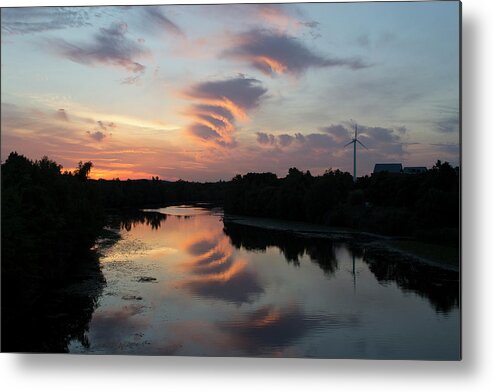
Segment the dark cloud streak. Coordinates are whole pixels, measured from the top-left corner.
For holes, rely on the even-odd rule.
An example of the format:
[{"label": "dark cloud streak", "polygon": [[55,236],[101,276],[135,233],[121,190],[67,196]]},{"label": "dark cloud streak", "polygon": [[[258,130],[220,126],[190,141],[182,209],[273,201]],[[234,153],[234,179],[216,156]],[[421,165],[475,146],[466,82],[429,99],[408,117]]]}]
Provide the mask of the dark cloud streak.
[{"label": "dark cloud streak", "polygon": [[255,29],[248,32],[237,34],[234,38],[232,47],[222,52],[223,57],[245,62],[265,74],[269,75],[287,73],[297,76],[302,74],[308,69],[314,67],[347,67],[353,70],[356,70],[368,67],[362,60],[356,58],[348,59],[344,59],[319,55],[313,52],[309,49],[299,40],[285,33],[267,30]]},{"label": "dark cloud streak", "polygon": [[259,80],[240,76],[232,79],[217,81],[204,82],[195,85],[186,92],[189,97],[194,98],[207,100],[220,101],[228,100],[241,109],[247,110],[258,106],[260,99],[267,91],[261,84]]},{"label": "dark cloud streak", "polygon": [[87,65],[105,64],[123,68],[128,71],[140,75],[145,71],[145,66],[134,60],[145,55],[149,52],[143,46],[131,40],[126,37],[128,26],[124,23],[110,25],[110,28],[100,28],[99,32],[95,35],[92,43],[84,44],[73,44],[61,39],[52,39],[48,40],[49,48],[58,55],[77,63]]}]

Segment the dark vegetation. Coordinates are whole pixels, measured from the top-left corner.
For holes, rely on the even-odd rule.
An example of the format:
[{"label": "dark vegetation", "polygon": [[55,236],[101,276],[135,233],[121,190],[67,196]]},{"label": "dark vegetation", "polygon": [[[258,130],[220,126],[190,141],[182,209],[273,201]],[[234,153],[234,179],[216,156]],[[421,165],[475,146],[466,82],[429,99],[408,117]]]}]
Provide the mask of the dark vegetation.
[{"label": "dark vegetation", "polygon": [[[2,164],[1,181],[1,209],[2,217],[1,252],[2,268],[1,272],[2,284],[2,350],[32,350],[29,337],[34,333],[33,322],[38,321],[35,315],[42,307],[41,297],[58,285],[68,276],[81,274],[79,268],[83,263],[85,268],[97,262],[90,254],[89,250],[98,235],[103,224],[103,211],[99,202],[99,196],[88,184],[88,176],[92,166],[91,162],[79,164],[79,168],[72,173],[61,171],[61,166],[46,158],[34,162],[16,153],[11,153],[6,161]],[[14,341],[12,332],[23,331],[30,327],[32,333],[23,334],[21,341]],[[86,308],[91,308],[93,300],[80,298]],[[37,331],[44,329],[40,325]]]},{"label": "dark vegetation", "polygon": [[45,283],[55,281],[64,276],[72,266],[70,260],[88,250],[94,242],[103,223],[103,212],[94,189],[88,186],[87,179],[91,163],[81,164],[74,173],[61,173],[61,167],[46,157],[38,161],[31,161],[13,152],[2,166],[1,186],[2,190],[2,290],[16,290],[16,298],[24,300],[33,299],[32,293]]},{"label": "dark vegetation", "polygon": [[368,264],[370,270],[379,282],[384,283],[394,282],[405,291],[415,292],[422,297],[428,299],[437,312],[448,312],[459,305],[460,285],[457,272],[424,264],[417,264],[410,260],[403,260],[398,256],[393,256],[387,252],[381,252],[370,247],[364,254],[363,261]]},{"label": "dark vegetation", "polygon": [[177,203],[205,201],[218,204],[222,203],[228,183],[222,181],[214,183],[206,183],[188,182],[181,180],[174,182],[165,181],[154,178],[151,180],[103,180],[91,181],[91,186],[97,193],[100,197],[100,201],[105,208],[127,209],[131,209]]},{"label": "dark vegetation", "polygon": [[[135,219],[132,209],[184,202],[207,202],[223,205],[226,213],[304,221],[371,231],[391,235],[413,236],[422,240],[458,246],[459,240],[459,171],[440,161],[427,173],[412,175],[394,175],[383,173],[375,176],[359,178],[355,185],[350,174],[331,170],[318,177],[292,167],[286,177],[280,178],[271,173],[251,173],[237,176],[228,182],[200,183],[182,181],[170,182],[154,178],[150,180],[89,180],[92,162],[80,163],[74,172],[62,171],[62,167],[46,157],[36,162],[12,152],[1,167],[2,340],[2,351],[65,351],[69,337],[83,336],[83,331],[88,322],[103,283],[96,257],[89,251],[111,215],[107,212],[115,211],[123,218],[119,224],[128,229]],[[64,341],[50,344],[50,349],[29,344],[40,340],[25,338],[29,333],[23,333],[22,341],[11,338],[20,334],[14,331],[32,330],[45,310],[43,306],[47,293],[57,296],[61,316],[48,324],[45,333],[64,328]],[[74,297],[55,293],[59,285],[74,277],[79,279],[92,279],[96,289],[90,296]],[[308,251],[326,271],[331,271],[331,251],[320,244],[314,244]],[[148,214],[138,218],[157,228],[165,217]],[[293,242],[295,249],[287,248],[283,250],[294,262],[299,250]],[[71,316],[69,303],[81,305],[80,309]],[[85,320],[72,320],[76,313]]]},{"label": "dark vegetation", "polygon": [[225,212],[235,214],[303,221],[351,228],[390,235],[411,236],[427,241],[459,246],[459,172],[448,164],[438,161],[432,169],[422,174],[400,175],[385,173],[360,178],[354,184],[350,174],[331,170],[320,176],[312,176],[309,171],[305,173],[295,168],[290,169],[286,178],[279,178],[273,173],[250,173],[243,176],[237,175],[229,185],[224,204]]}]

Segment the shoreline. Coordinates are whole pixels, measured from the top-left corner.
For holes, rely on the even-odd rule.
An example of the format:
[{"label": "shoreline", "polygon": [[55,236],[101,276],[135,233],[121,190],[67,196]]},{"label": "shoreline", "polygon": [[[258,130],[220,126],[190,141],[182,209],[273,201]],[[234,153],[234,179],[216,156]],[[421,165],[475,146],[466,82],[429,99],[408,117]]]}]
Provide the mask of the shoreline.
[{"label": "shoreline", "polygon": [[[286,232],[298,236],[308,238],[319,238],[342,242],[359,241],[374,252],[396,257],[406,262],[418,262],[431,266],[456,272],[460,272],[460,257],[453,261],[451,255],[455,250],[459,255],[459,249],[445,246],[425,243],[415,240],[409,237],[395,237],[360,231],[345,228],[324,226],[324,225],[293,221],[287,221],[276,219],[223,214],[223,222],[226,224],[234,224],[269,230]],[[437,258],[430,257],[429,254],[435,254]]]}]

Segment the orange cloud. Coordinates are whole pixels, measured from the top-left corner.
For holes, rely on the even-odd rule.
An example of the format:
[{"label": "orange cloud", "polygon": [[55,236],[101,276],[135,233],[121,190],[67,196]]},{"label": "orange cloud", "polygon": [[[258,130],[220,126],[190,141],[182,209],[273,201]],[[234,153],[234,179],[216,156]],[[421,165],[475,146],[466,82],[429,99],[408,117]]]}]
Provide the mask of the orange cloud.
[{"label": "orange cloud", "polygon": [[255,9],[258,17],[262,19],[266,22],[281,29],[297,29],[300,25],[300,20],[287,12],[287,11],[282,4],[258,4]]},{"label": "orange cloud", "polygon": [[235,124],[236,120],[244,121],[248,119],[248,111],[258,106],[261,98],[268,91],[263,88],[258,80],[241,76],[231,79],[205,82],[193,85],[182,94],[187,98],[194,100],[198,103],[190,107],[185,113],[193,119],[194,123],[186,129],[189,136],[209,146],[214,146],[230,147],[235,145],[233,134],[235,130]]}]

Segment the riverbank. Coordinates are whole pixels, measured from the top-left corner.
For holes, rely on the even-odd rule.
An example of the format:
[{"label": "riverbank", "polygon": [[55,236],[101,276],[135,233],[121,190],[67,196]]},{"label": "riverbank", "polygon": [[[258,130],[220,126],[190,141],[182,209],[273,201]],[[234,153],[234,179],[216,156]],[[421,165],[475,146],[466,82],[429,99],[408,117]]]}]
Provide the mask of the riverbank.
[{"label": "riverbank", "polygon": [[421,242],[408,237],[395,237],[367,232],[363,232],[346,228],[332,227],[302,222],[253,217],[225,214],[223,218],[225,224],[235,224],[269,230],[286,232],[300,237],[311,238],[323,238],[338,242],[350,242],[357,241],[364,244],[372,254],[379,254],[407,261],[418,262],[457,272],[460,270],[460,252],[458,248]]},{"label": "riverbank", "polygon": [[36,297],[30,303],[18,302],[15,293],[3,292],[2,327],[2,352],[49,353],[68,353],[68,346],[71,340],[78,340],[82,345],[86,344],[85,333],[100,296],[106,283],[99,262],[99,255],[94,251],[87,251],[78,255],[71,266],[70,270],[65,273],[62,279],[48,283],[35,291]]}]

